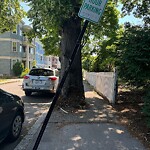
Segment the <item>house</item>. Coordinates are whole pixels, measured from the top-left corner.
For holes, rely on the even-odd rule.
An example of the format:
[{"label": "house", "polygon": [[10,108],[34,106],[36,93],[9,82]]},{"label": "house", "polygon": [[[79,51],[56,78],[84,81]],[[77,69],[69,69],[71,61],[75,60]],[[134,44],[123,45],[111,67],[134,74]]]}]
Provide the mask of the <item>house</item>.
[{"label": "house", "polygon": [[56,56],[48,55],[50,56],[46,56],[44,57],[45,61],[45,67],[51,68],[54,69],[60,69],[61,67],[60,60],[59,62],[59,58],[60,57]]},{"label": "house", "polygon": [[51,59],[52,63],[52,68],[59,69],[61,68],[61,63],[60,65],[59,57],[55,56],[51,56],[52,61]]},{"label": "house", "polygon": [[36,66],[41,68],[45,67],[44,56],[45,52],[43,48],[43,46],[41,42],[38,38],[35,38],[36,52],[36,57],[35,55],[36,59],[35,57],[36,62]]},{"label": "house", "polygon": [[11,76],[13,75],[13,65],[18,61],[22,62],[24,64],[25,68],[29,68],[29,70],[32,66],[32,64],[35,59],[35,48],[36,48],[34,40],[29,42],[29,41],[26,35],[24,34],[32,27],[25,25],[23,21],[21,21],[21,23],[17,25],[15,30],[14,31],[6,32],[2,34],[0,34],[0,74]]},{"label": "house", "polygon": [[56,69],[56,68],[60,68],[60,64],[59,57],[50,55],[45,55],[45,50],[43,49],[43,45],[39,39],[37,38],[35,38],[36,52],[36,60],[35,58],[36,62],[36,66],[42,68],[42,67]]},{"label": "house", "polygon": [[13,76],[13,65],[18,61],[23,63],[25,68],[29,68],[30,69],[35,65],[34,63],[36,62],[36,66],[39,67],[44,68],[42,67],[55,68],[60,68],[60,64],[59,59],[57,56],[45,56],[45,52],[42,44],[38,38],[33,39],[29,41],[29,40],[26,35],[27,32],[32,29],[30,26],[26,25],[25,24],[22,20],[21,23],[17,25],[15,30],[14,31],[6,32],[2,34],[0,34],[0,75]]}]

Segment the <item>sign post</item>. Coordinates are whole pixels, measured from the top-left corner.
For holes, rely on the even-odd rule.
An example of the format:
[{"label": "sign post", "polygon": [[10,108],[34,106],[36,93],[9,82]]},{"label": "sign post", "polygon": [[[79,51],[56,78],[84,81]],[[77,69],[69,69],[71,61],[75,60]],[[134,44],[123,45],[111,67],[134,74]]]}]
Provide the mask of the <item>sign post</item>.
[{"label": "sign post", "polygon": [[98,23],[104,11],[106,4],[108,0],[84,0],[82,5],[78,14],[78,16],[82,18],[92,22],[94,23]]}]

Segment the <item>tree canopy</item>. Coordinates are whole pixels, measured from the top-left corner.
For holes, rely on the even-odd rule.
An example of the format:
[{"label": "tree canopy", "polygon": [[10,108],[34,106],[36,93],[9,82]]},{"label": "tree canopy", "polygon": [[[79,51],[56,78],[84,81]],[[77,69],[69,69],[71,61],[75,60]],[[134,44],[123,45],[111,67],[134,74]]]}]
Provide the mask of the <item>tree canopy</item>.
[{"label": "tree canopy", "polygon": [[120,57],[118,67],[119,65],[120,75],[120,76],[130,83],[131,85],[135,85],[137,87],[143,86],[147,86],[149,84],[150,80],[150,36],[150,32],[149,28],[146,27],[132,26],[128,24],[126,27],[125,32],[124,32],[122,37],[120,40],[120,44],[118,48],[118,57]]},{"label": "tree canopy", "polygon": [[[61,36],[62,29],[65,25],[68,19],[69,18],[74,17],[72,18],[79,19],[78,14],[82,1],[80,0],[73,1],[71,0],[67,1],[63,0],[64,1],[56,0],[46,1],[35,0],[34,2],[30,0],[25,0],[30,3],[29,4],[31,8],[28,13],[28,17],[29,17],[33,24],[33,28],[36,34],[36,35],[40,36],[44,35],[44,37],[42,40],[43,43],[47,54],[56,54],[56,49],[58,53]],[[90,24],[88,29],[91,29],[87,32],[91,34],[88,35],[93,35],[99,39],[103,37],[104,35],[109,37],[113,34],[115,34],[116,30],[119,28],[118,23],[118,15],[119,13],[115,6],[115,3],[108,1],[108,3],[104,14],[99,24],[98,25]]]},{"label": "tree canopy", "polygon": [[[129,30],[128,29],[128,34],[126,35],[127,30],[125,31],[124,32],[124,27],[120,26],[118,30],[115,31],[117,32],[108,32],[112,34],[108,37],[106,37],[100,36],[102,37],[97,39],[97,35],[91,42],[93,43],[93,48],[89,49],[86,51],[84,51],[86,57],[87,53],[88,55],[88,56],[92,54],[93,53],[97,55],[95,57],[91,59],[91,57],[85,58],[84,58],[83,62],[84,62],[83,68],[84,67],[89,70],[98,72],[101,71],[111,71],[114,66],[116,66],[116,62],[119,60],[120,56],[117,55],[117,49],[119,45],[122,45],[123,36],[128,36],[131,34],[133,35],[134,33],[133,33],[129,33],[133,31]],[[132,13],[136,18],[140,18],[143,19],[145,28],[140,32],[135,33],[135,34],[133,37],[139,36],[141,35],[143,31],[143,35],[145,35],[145,30],[148,30],[150,20],[149,16],[150,16],[149,6],[150,2],[146,0],[145,1],[139,0],[134,0],[128,1],[121,0],[117,1],[119,5],[122,4],[123,4],[122,11],[122,17],[123,17]],[[122,46],[122,54],[124,53],[125,47]],[[136,28],[135,26],[134,31],[138,30],[137,26]],[[141,42],[140,40],[139,43],[143,44],[142,40]],[[134,46],[136,46],[136,42],[135,45],[131,45]],[[127,44],[126,47],[128,50]],[[90,68],[86,68],[89,67],[90,65]],[[128,23],[125,24],[128,25]],[[131,39],[134,40],[134,38]],[[126,52],[127,53],[131,51]],[[125,74],[125,73],[126,72],[122,73]],[[87,63],[88,65],[85,64]],[[147,25],[147,29],[146,27]],[[120,39],[121,37],[121,41]]]},{"label": "tree canopy", "polygon": [[[62,75],[68,66],[73,49],[76,43],[78,37],[81,30],[81,27],[83,23],[82,19],[78,17],[78,13],[82,2],[82,0],[42,0],[44,1],[38,0],[26,0],[29,4],[31,8],[28,13],[28,16],[32,22],[35,35],[41,37],[47,54],[56,54],[56,50],[60,52],[61,56],[61,73]],[[90,41],[90,36],[93,36],[99,40],[103,39],[104,36],[108,39],[114,35],[115,35],[116,31],[119,27],[118,22],[118,12],[114,5],[116,4],[109,0],[104,13],[104,14],[99,24],[95,25],[92,23],[89,24],[87,31],[82,42],[82,46],[81,47],[85,45],[85,41]],[[79,50],[73,63],[62,90],[62,96],[65,96],[65,99],[72,100],[70,104],[72,105],[74,102],[78,102],[84,99],[84,93],[82,76],[81,57],[81,51]]]},{"label": "tree canopy", "polygon": [[2,33],[6,31],[14,30],[15,29],[17,24],[19,24],[22,19],[25,15],[25,11],[23,9],[20,5],[21,0],[1,0],[0,3],[0,33]]}]

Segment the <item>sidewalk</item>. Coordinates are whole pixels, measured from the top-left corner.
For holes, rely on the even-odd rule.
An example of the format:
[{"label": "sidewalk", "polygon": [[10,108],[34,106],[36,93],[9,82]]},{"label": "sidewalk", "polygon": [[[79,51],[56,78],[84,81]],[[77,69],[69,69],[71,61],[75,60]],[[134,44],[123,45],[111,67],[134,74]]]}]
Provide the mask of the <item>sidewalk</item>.
[{"label": "sidewalk", "polygon": [[9,83],[18,82],[22,81],[24,79],[7,79],[5,80],[0,82],[0,85]]},{"label": "sidewalk", "polygon": [[[91,108],[84,110],[77,110],[74,112],[69,112],[61,110],[54,110],[41,140],[38,150],[146,150],[144,147],[136,138],[132,137],[124,127],[118,124],[116,112],[113,109],[110,104],[103,100],[98,94],[94,92],[92,87],[91,87],[85,82],[84,82],[86,101],[90,104]],[[29,132],[29,133],[21,142],[14,150],[32,150],[42,123],[44,119],[46,114],[43,114]]]}]

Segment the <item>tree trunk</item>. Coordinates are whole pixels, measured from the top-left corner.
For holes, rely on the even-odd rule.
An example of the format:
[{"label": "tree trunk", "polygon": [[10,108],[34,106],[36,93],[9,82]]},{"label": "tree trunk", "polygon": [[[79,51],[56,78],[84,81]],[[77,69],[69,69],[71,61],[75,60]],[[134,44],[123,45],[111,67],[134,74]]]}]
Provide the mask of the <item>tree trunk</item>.
[{"label": "tree trunk", "polygon": [[[81,55],[81,50],[79,50],[75,57],[74,61],[68,75],[62,90],[61,97],[61,105],[63,105],[71,107],[71,106],[76,107],[84,104],[84,98],[85,100],[84,91],[82,74]],[[61,78],[68,65],[69,60],[71,56],[76,43],[78,37],[81,30],[81,20],[78,18],[71,18],[65,22],[63,27],[61,45]]]}]

